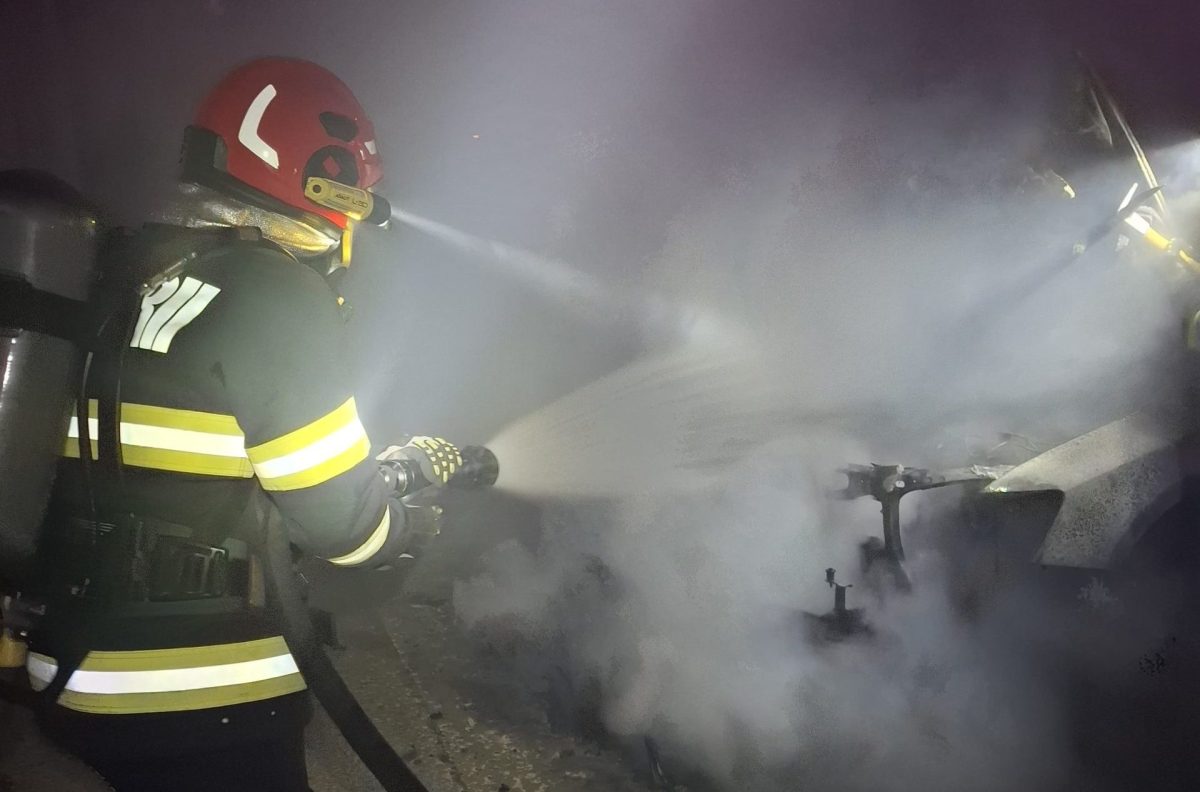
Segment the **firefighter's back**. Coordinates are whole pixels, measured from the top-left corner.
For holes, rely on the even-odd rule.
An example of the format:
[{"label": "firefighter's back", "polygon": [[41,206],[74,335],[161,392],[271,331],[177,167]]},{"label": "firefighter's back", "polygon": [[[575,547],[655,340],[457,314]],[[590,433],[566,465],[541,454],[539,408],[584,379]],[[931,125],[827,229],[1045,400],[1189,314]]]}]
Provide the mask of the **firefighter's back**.
[{"label": "firefighter's back", "polygon": [[[259,484],[248,456],[243,422],[290,409],[271,372],[274,367],[299,365],[291,345],[270,338],[279,313],[306,309],[305,300],[333,300],[316,275],[270,244],[173,228],[151,227],[132,246],[152,260],[166,246],[178,253],[180,240],[196,242],[190,260],[144,294],[118,369],[120,464],[114,471],[100,452],[102,386],[92,393],[86,430],[73,418],[41,553],[50,606],[32,641],[28,667],[31,680],[48,699],[42,720],[48,731],[124,789],[304,789],[302,731],[309,710],[304,681],[268,613],[252,558],[252,532],[243,530],[246,505]],[[86,470],[78,458],[83,435],[93,450]],[[232,397],[228,378],[242,378]]]}]

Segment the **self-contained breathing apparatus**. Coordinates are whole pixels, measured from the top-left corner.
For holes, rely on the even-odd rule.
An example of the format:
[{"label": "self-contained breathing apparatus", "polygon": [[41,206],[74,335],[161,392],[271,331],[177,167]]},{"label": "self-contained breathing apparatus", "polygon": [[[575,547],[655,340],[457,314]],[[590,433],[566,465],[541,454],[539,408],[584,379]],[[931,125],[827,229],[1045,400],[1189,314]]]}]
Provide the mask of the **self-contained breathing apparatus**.
[{"label": "self-contained breathing apparatus", "polygon": [[98,216],[72,188],[48,175],[27,171],[0,172],[0,337],[6,347],[0,357],[0,481],[0,578],[7,587],[24,585],[32,571],[40,532],[67,429],[73,381],[76,381],[96,276],[100,229]]},{"label": "self-contained breathing apparatus", "polygon": [[[0,541],[0,666],[15,670],[25,664],[25,638],[38,620],[52,623],[73,607],[46,609],[49,604],[68,601],[82,607],[225,600],[228,610],[241,607],[237,599],[249,594],[249,546],[236,538],[216,547],[194,537],[188,528],[129,513],[125,505],[121,453],[121,367],[141,297],[214,247],[228,243],[265,244],[256,228],[215,228],[172,235],[136,233],[104,228],[97,213],[68,185],[45,173],[13,171],[0,174],[0,329],[8,348],[0,358]],[[76,431],[80,450],[78,463],[85,503],[77,514],[59,513],[52,508],[52,492],[70,427]],[[88,651],[87,628],[72,647],[60,653],[58,674],[42,698],[50,700]],[[243,515],[245,503],[228,515],[230,525]],[[48,564],[38,547],[54,547],[54,556]],[[141,239],[153,237],[152,249]]]},{"label": "self-contained breathing apparatus", "polygon": [[70,416],[73,388],[90,353],[101,231],[100,217],[74,189],[50,175],[33,171],[0,172],[0,341],[6,349],[0,350],[0,495],[0,593],[3,597],[0,666],[12,668],[23,666],[25,655],[21,637],[41,607],[30,602],[26,594],[34,583],[38,546]]}]

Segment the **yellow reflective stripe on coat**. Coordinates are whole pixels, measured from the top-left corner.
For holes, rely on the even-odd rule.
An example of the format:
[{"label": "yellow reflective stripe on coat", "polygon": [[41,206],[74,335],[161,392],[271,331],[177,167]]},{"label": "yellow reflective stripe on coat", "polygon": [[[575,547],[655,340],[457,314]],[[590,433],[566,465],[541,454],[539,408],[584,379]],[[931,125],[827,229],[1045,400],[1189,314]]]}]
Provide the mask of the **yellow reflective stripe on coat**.
[{"label": "yellow reflective stripe on coat", "polygon": [[347,471],[369,456],[369,440],[358,416],[354,399],[352,396],[338,408],[308,424],[280,437],[246,450],[262,486],[268,491],[286,491],[315,486]]},{"label": "yellow reflective stripe on coat", "polygon": [[[135,714],[205,709],[263,700],[302,691],[306,686],[282,636],[253,641],[210,646],[116,652],[112,651],[91,651],[68,681],[58,699],[58,704],[77,711],[98,714]],[[27,669],[35,689],[44,689],[57,673],[57,663],[52,657],[30,652]]]},{"label": "yellow reflective stripe on coat", "polygon": [[345,555],[327,559],[331,563],[336,565],[349,566],[361,564],[373,557],[385,544],[390,532],[390,518],[391,508],[385,505],[383,516],[379,523],[367,540],[355,550]]},{"label": "yellow reflective stripe on coat", "polygon": [[[134,466],[183,473],[244,478],[254,477],[253,469],[245,450],[244,436],[235,418],[227,415],[130,403],[123,403],[121,407],[122,462]],[[78,418],[71,417],[63,454],[76,459],[80,455]],[[98,458],[98,408],[95,400],[90,400],[88,428],[93,459]]]}]

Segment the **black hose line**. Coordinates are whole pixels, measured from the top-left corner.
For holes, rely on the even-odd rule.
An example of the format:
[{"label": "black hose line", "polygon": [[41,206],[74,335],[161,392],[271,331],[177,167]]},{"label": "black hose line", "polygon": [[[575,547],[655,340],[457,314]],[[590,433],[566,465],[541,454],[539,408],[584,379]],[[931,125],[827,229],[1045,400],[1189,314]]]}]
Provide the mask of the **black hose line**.
[{"label": "black hose line", "polygon": [[249,512],[258,519],[263,539],[263,556],[268,593],[279,613],[282,633],[309,688],[352,749],[388,792],[429,792],[381,734],[357,701],[320,645],[292,565],[291,549],[285,524],[280,514],[260,491],[254,497]]}]

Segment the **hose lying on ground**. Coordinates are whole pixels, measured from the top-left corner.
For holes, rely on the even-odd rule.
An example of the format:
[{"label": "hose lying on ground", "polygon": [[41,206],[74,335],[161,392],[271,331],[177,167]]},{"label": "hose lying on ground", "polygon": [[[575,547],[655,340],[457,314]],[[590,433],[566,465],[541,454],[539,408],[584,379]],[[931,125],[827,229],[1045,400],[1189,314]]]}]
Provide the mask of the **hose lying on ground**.
[{"label": "hose lying on ground", "polygon": [[386,740],[356,700],[320,644],[293,568],[291,549],[284,520],[262,492],[257,492],[248,510],[260,526],[265,577],[269,596],[278,612],[282,633],[309,688],[352,749],[388,792],[429,792]]}]

